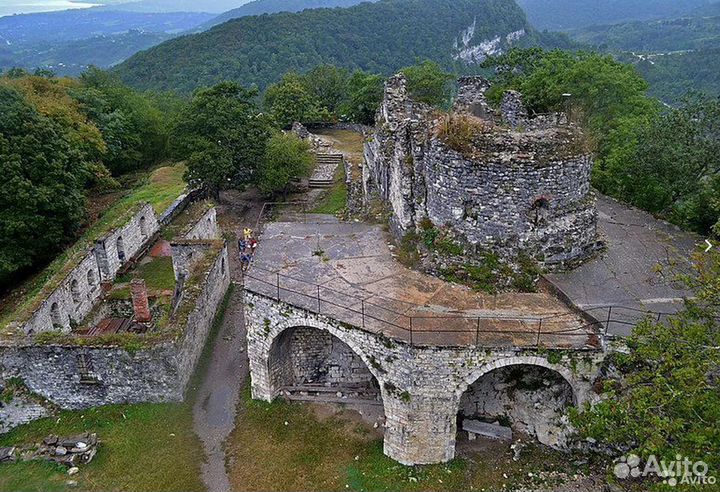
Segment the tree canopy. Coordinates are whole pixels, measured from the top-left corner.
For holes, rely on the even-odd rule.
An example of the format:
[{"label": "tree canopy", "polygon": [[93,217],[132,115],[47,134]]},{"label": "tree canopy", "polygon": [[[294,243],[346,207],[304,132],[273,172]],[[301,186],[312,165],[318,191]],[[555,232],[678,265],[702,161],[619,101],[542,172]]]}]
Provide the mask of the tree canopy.
[{"label": "tree canopy", "polygon": [[186,179],[191,185],[202,185],[208,188],[211,193],[216,194],[223,188],[247,185],[253,181],[260,162],[264,155],[266,142],[270,136],[272,129],[271,121],[268,116],[261,113],[255,101],[258,94],[255,89],[247,89],[233,82],[224,82],[213,87],[197,91],[186,108],[181,113],[177,124],[173,131],[172,144],[177,156],[187,160],[188,168]]}]

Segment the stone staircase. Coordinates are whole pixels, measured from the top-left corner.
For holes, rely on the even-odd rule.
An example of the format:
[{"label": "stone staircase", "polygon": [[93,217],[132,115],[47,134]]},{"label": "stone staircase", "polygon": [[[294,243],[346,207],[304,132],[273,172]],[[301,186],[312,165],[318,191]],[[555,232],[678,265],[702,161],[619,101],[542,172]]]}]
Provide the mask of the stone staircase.
[{"label": "stone staircase", "polygon": [[316,165],[315,170],[309,181],[309,188],[324,189],[331,187],[333,185],[335,172],[338,166],[343,164],[343,155],[338,153],[318,153],[315,157]]}]

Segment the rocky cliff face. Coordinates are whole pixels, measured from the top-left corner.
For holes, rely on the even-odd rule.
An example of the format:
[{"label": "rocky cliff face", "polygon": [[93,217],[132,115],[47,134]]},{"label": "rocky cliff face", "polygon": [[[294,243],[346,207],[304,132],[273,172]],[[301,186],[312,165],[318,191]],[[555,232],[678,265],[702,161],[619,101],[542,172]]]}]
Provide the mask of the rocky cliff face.
[{"label": "rocky cliff face", "polygon": [[566,266],[589,256],[597,246],[595,198],[590,190],[591,157],[584,148],[581,131],[570,125],[559,124],[559,118],[529,118],[518,93],[507,94],[498,114],[487,103],[483,94],[488,87],[487,81],[473,77],[462,78],[453,116],[441,116],[425,105],[414,102],[408,95],[404,76],[398,75],[388,80],[383,104],[378,114],[374,137],[366,144],[365,191],[367,197],[376,192],[392,211],[391,229],[396,238],[419,229],[429,220],[434,226],[447,229],[471,250],[491,250],[510,260],[524,251],[549,267]]}]

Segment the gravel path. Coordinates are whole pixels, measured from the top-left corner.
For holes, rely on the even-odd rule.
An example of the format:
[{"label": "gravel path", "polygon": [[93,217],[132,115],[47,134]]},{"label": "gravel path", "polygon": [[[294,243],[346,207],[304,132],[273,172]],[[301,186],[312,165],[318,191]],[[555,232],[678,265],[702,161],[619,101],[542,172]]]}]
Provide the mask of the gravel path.
[{"label": "gravel path", "polygon": [[[246,347],[246,333],[244,323],[241,280],[236,240],[230,240],[229,245],[230,268],[235,287],[227,307],[221,328],[213,342],[211,356],[199,387],[193,410],[194,429],[203,444],[207,460],[202,466],[202,478],[208,490],[212,492],[229,492],[231,488],[226,468],[226,459],[224,443],[234,428],[240,393],[249,375]],[[225,231],[233,233],[247,226],[254,227],[262,205],[258,197],[251,194],[228,193],[223,195],[218,207],[219,219]]]}]

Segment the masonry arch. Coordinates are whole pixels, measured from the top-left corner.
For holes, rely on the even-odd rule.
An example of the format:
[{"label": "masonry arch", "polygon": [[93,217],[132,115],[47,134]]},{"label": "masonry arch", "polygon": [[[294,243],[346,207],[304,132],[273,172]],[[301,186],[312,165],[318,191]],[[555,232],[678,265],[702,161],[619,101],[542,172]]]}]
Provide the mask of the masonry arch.
[{"label": "masonry arch", "polygon": [[340,333],[321,327],[302,324],[288,327],[278,331],[272,339],[267,355],[267,372],[271,390],[274,396],[280,395],[292,398],[325,401],[333,401],[339,398],[350,403],[364,403],[382,406],[382,399],[380,383],[371,364],[360,349]]},{"label": "masonry arch", "polygon": [[51,321],[53,328],[63,327],[63,321],[58,302],[52,302],[50,309],[50,315]]},{"label": "masonry arch", "polygon": [[116,246],[117,256],[120,262],[124,262],[126,258],[124,247],[124,243],[123,238],[122,236],[119,236],[116,241]]},{"label": "masonry arch", "polygon": [[77,279],[73,279],[70,284],[70,291],[73,302],[77,304],[81,302],[81,296],[80,292],[79,283]]},{"label": "masonry arch", "polygon": [[147,225],[147,221],[144,215],[139,218],[139,226],[140,232],[142,236],[144,238],[148,236]]},{"label": "masonry arch", "polygon": [[[537,357],[509,357],[492,362],[481,368],[469,377],[463,385],[459,397],[457,420],[458,430],[462,430],[464,422],[475,421],[498,424],[511,428],[514,434],[519,432],[527,435],[546,445],[558,448],[564,447],[567,439],[567,412],[570,407],[578,405],[583,396],[576,390],[575,379],[570,371],[559,365],[553,364]],[[459,442],[463,443],[463,433],[461,433]]]}]

